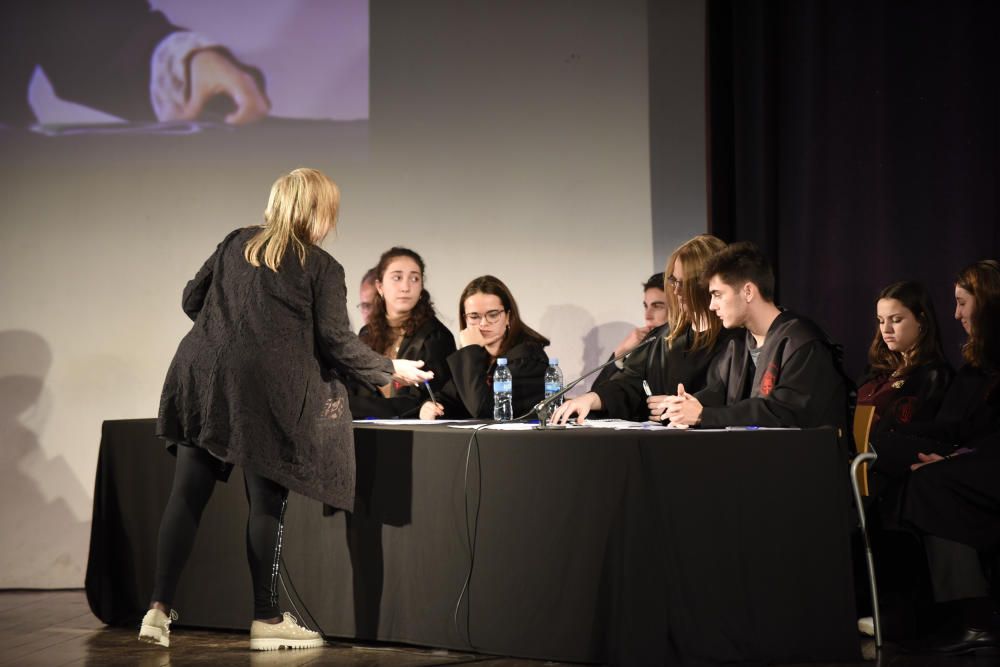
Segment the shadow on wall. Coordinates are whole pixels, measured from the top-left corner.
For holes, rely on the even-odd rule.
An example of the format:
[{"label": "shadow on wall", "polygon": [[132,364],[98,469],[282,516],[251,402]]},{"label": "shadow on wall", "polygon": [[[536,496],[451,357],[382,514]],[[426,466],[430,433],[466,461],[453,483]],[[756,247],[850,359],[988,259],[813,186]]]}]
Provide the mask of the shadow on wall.
[{"label": "shadow on wall", "polygon": [[[50,412],[49,397],[45,387],[45,379],[51,366],[52,356],[48,343],[36,333],[20,330],[0,331],[0,533],[4,546],[0,553],[0,588],[21,587],[39,588],[82,585],[84,572],[81,567],[89,538],[89,522],[78,520],[67,501],[87,502],[88,495],[62,457],[49,459],[41,447],[40,438]],[[56,490],[49,498],[42,488]]]},{"label": "shadow on wall", "polygon": [[[542,316],[538,330],[552,340],[554,344],[547,350],[550,356],[559,358],[566,382],[570,382],[586,371],[592,369],[606,361],[617,345],[635,328],[634,324],[619,321],[597,324],[589,312],[579,306],[563,304],[549,307]],[[571,392],[570,396],[578,396],[588,390],[593,379],[597,377],[596,373]]]}]

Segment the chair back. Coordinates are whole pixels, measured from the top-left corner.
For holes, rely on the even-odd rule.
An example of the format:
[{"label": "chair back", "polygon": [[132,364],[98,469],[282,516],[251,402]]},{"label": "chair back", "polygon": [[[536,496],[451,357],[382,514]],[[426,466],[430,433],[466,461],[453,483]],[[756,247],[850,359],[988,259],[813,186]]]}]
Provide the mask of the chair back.
[{"label": "chair back", "polygon": [[[873,421],[875,408],[871,405],[857,405],[855,410],[853,424],[853,436],[857,454],[870,452],[869,440],[870,432]],[[866,462],[858,468],[857,475],[858,486],[863,496],[869,495],[867,470],[868,466]]]}]

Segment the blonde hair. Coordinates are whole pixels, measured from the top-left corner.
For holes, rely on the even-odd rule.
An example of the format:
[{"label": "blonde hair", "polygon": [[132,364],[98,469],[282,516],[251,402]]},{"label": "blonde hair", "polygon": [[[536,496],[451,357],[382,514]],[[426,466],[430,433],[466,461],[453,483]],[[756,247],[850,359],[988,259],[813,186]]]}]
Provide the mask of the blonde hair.
[{"label": "blonde hair", "polygon": [[695,237],[680,245],[671,255],[665,268],[665,276],[672,275],[674,265],[679,259],[684,273],[684,278],[680,289],[683,294],[687,309],[682,308],[674,289],[665,281],[665,291],[668,302],[668,321],[670,325],[670,332],[667,341],[671,347],[677,338],[683,335],[689,325],[696,324],[708,326],[705,330],[699,331],[695,328],[691,350],[706,349],[714,345],[721,328],[721,320],[709,310],[710,298],[707,288],[703,283],[703,270],[709,258],[726,248],[726,244],[715,236],[704,234]]},{"label": "blonde hair", "polygon": [[329,231],[335,227],[340,204],[340,192],[336,184],[320,171],[309,168],[298,168],[276,180],[272,186],[264,216],[264,223],[259,230],[247,243],[243,255],[252,266],[259,267],[262,263],[276,272],[290,243],[296,248],[300,263],[304,264],[308,247],[320,243]]}]

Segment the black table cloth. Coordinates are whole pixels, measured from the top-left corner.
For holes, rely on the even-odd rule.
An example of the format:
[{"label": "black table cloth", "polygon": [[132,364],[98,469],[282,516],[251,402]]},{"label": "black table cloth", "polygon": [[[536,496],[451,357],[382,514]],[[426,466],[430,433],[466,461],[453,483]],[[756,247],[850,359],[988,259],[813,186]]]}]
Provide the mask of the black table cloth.
[{"label": "black table cloth", "polygon": [[[533,658],[616,664],[709,664],[725,662],[779,662],[859,660],[850,552],[851,512],[846,460],[830,430],[688,431],[480,431],[470,449],[470,431],[439,426],[355,425],[358,472],[357,512],[325,515],[319,503],[292,495],[286,517],[283,570],[326,635],[410,643]],[[159,520],[169,492],[174,463],[153,434],[154,420],[105,421],[98,466],[87,590],[93,613],[109,624],[136,623],[150,599]],[[209,505],[175,602],[181,625],[238,629],[250,626],[251,596],[244,546],[246,503],[241,482],[236,474],[230,483],[218,486]],[[456,618],[455,609],[472,564],[472,574]]]}]

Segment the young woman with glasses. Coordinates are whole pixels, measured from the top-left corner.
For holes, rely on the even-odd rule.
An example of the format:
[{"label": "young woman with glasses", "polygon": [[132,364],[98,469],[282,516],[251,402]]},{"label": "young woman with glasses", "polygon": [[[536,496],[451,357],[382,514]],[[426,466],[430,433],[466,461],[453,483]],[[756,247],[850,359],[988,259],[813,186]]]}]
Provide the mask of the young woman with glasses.
[{"label": "young woman with glasses", "polygon": [[507,358],[513,381],[513,411],[515,416],[525,413],[544,396],[544,374],[549,362],[544,349],[550,341],[523,323],[516,303],[508,287],[495,276],[486,275],[474,279],[464,289],[459,302],[460,349],[448,357],[447,362],[451,377],[436,395],[438,402],[425,402],[420,410],[420,418],[431,420],[438,417],[455,418],[493,418],[492,377],[498,357]]},{"label": "young woman with glasses", "polygon": [[[441,389],[450,377],[447,359],[456,349],[453,335],[447,327],[436,318],[430,293],[424,287],[425,263],[419,254],[407,248],[393,247],[382,254],[374,272],[375,292],[366,325],[360,330],[359,337],[375,351],[391,359],[423,360],[425,369],[432,371],[436,377],[429,384],[434,392]],[[424,388],[391,382],[378,388],[355,382],[350,388],[350,408],[354,418],[415,418],[428,394]]]},{"label": "young woman with glasses", "polygon": [[[684,385],[686,391],[698,391],[705,386],[709,364],[732,336],[742,335],[740,330],[723,330],[719,318],[709,310],[709,296],[707,288],[700,284],[703,267],[710,257],[727,246],[724,242],[712,235],[699,235],[679,246],[671,255],[666,266],[667,325],[656,331],[657,340],[628,357],[621,372],[592,391],[567,401],[552,414],[551,422],[566,423],[575,413],[580,423],[593,410],[603,410],[609,417],[642,421],[650,419],[650,406],[659,404],[669,395],[676,394],[679,383]],[[652,395],[647,397],[647,387]]]}]

